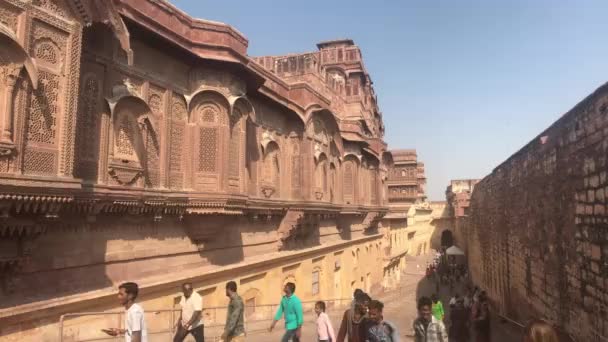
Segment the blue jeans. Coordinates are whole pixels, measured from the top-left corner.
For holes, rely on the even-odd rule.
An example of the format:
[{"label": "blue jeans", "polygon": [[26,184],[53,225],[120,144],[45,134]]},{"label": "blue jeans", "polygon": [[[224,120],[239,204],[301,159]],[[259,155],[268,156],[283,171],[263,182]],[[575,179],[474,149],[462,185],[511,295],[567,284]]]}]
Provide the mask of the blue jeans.
[{"label": "blue jeans", "polygon": [[290,342],[288,341],[296,342],[300,342],[300,340],[296,335],[296,333],[297,329],[293,329],[291,330],[286,330],[286,331],[281,340],[281,342]]}]

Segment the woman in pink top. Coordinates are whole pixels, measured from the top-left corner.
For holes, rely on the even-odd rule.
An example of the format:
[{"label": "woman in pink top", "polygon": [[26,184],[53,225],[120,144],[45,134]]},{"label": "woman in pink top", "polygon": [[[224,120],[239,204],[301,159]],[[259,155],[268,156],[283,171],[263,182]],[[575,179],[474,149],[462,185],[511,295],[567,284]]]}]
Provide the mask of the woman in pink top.
[{"label": "woman in pink top", "polygon": [[318,316],[317,321],[317,327],[318,341],[323,342],[336,341],[334,330],[330,320],[328,316],[325,312],[326,307],[324,301],[318,301],[315,306],[315,312]]}]

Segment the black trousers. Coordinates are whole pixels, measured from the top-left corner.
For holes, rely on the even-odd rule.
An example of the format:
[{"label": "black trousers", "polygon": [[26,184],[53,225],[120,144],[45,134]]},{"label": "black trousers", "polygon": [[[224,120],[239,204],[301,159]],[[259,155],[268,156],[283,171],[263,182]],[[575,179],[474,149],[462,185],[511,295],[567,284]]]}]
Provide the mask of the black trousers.
[{"label": "black trousers", "polygon": [[188,334],[191,334],[194,338],[196,342],[204,342],[204,325],[201,325],[197,327],[187,330],[180,325],[179,325],[178,329],[173,339],[173,342],[181,342],[185,339]]}]

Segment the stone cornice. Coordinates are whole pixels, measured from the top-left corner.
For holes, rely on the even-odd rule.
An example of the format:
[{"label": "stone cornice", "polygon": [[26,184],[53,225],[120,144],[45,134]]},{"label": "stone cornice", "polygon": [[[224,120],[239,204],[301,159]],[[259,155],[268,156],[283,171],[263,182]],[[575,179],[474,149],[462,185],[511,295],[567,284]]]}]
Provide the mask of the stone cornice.
[{"label": "stone cornice", "polygon": [[96,215],[102,213],[125,213],[154,215],[156,219],[161,219],[163,215],[207,215],[212,214],[227,215],[258,214],[281,215],[288,210],[298,210],[325,215],[337,215],[344,212],[366,215],[370,212],[383,213],[388,211],[388,206],[364,205],[346,205],[315,201],[291,201],[283,199],[273,200],[221,193],[179,192],[146,189],[124,188],[93,187],[84,189],[56,189],[42,186],[33,188],[31,184],[27,187],[8,187],[0,186],[0,215],[3,211],[7,214],[13,210],[18,213],[45,214],[57,215],[61,212],[75,212],[87,215]]}]

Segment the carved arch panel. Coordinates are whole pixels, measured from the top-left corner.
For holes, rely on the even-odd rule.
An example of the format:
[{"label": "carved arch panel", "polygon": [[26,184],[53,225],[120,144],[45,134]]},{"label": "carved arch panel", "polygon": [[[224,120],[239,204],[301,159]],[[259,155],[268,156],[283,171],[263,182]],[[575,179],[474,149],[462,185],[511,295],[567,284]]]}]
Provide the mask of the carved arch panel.
[{"label": "carved arch panel", "polygon": [[262,165],[261,180],[261,191],[264,197],[270,198],[271,197],[280,197],[281,172],[280,153],[279,145],[273,141],[268,144],[264,150],[264,156]]},{"label": "carved arch panel", "polygon": [[[231,192],[242,192],[251,176],[250,172],[249,163],[246,159],[247,144],[249,137],[246,135],[250,134],[248,130],[249,121],[254,118],[253,107],[246,98],[240,98],[235,101],[230,119],[230,130],[228,154],[228,187]],[[242,177],[246,168],[249,177]]]},{"label": "carved arch panel", "polygon": [[[27,52],[19,42],[13,31],[18,23],[10,18],[16,19],[16,13],[0,12],[1,16],[12,16],[3,18],[4,22],[0,23],[0,76],[0,172],[7,172],[14,166],[17,136],[24,133],[16,130],[17,122],[25,120],[26,106],[20,103],[20,94],[29,93],[38,86],[38,70]],[[5,26],[4,21],[11,25]]]},{"label": "carved arch panel", "polygon": [[356,158],[351,156],[347,156],[343,164],[343,199],[345,204],[357,204],[358,184],[358,168],[359,164]]},{"label": "carved arch panel", "polygon": [[321,153],[318,157],[315,163],[314,180],[315,187],[314,190],[314,198],[317,200],[327,200],[328,196],[326,195],[328,188],[328,162],[327,157],[325,153]]},{"label": "carved arch panel", "polygon": [[228,166],[227,159],[230,135],[229,103],[221,94],[209,91],[205,91],[196,95],[191,102],[190,107],[189,120],[190,146],[194,152],[190,167],[191,173],[192,186],[195,190],[216,192],[225,190],[226,175]]},{"label": "carved arch panel", "polygon": [[337,174],[337,169],[335,163],[331,162],[329,168],[328,183],[328,200],[333,203],[335,203],[337,198],[337,178],[336,180]]},{"label": "carved arch panel", "polygon": [[150,177],[149,163],[151,158],[159,158],[159,150],[157,134],[150,120],[150,109],[143,100],[133,97],[125,97],[120,100],[114,108],[111,120],[110,139],[110,150],[108,171],[112,180],[110,184],[119,185],[143,186],[150,187],[154,185]]}]

